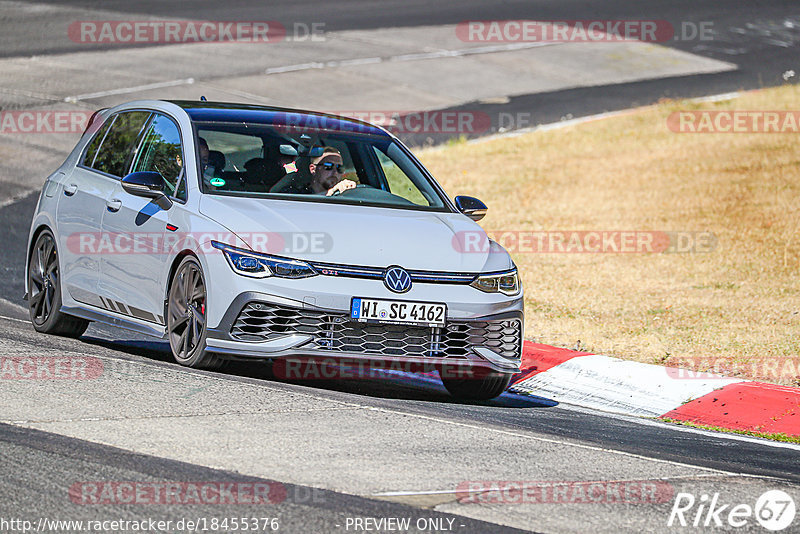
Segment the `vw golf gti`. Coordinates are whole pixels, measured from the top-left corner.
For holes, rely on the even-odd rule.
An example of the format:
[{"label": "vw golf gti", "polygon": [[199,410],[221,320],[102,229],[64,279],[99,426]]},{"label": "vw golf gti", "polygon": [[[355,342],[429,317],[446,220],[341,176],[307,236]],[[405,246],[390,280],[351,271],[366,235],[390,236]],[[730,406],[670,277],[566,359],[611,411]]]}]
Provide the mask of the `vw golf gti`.
[{"label": "vw golf gti", "polygon": [[523,335],[523,293],[513,259],[476,224],[488,208],[476,198],[459,196],[452,200],[411,152],[389,131],[371,124],[323,113],[206,101],[136,101],[97,112],[67,160],[45,181],[30,229],[26,270],[26,294],[32,323],[39,332],[80,337],[92,320],[167,339],[176,362],[191,367],[218,368],[231,358],[294,361],[329,359],[374,365],[391,362],[435,368],[451,395],[472,399],[490,399],[502,393],[520,364]]}]

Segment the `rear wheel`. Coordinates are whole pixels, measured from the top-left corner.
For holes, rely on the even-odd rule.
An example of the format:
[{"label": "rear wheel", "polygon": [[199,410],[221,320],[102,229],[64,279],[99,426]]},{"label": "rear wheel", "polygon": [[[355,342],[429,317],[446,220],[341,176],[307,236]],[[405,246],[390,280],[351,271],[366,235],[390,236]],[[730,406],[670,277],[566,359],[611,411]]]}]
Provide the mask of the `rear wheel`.
[{"label": "rear wheel", "polygon": [[473,371],[474,376],[463,377],[465,373],[462,371],[450,372],[447,368],[443,368],[440,372],[440,376],[444,386],[450,394],[457,398],[469,400],[489,400],[498,396],[504,392],[508,386],[513,375],[505,373]]},{"label": "rear wheel", "polygon": [[182,365],[196,368],[217,369],[222,367],[227,361],[206,351],[206,287],[202,269],[196,258],[187,255],[180,263],[172,279],[167,303],[167,327],[170,346],[174,359]]},{"label": "rear wheel", "polygon": [[62,304],[58,253],[53,235],[49,230],[44,230],[39,235],[35,243],[29,260],[28,281],[29,295],[28,300],[29,312],[34,328],[39,332],[76,338],[81,336],[88,327],[89,321],[62,313],[60,309]]}]

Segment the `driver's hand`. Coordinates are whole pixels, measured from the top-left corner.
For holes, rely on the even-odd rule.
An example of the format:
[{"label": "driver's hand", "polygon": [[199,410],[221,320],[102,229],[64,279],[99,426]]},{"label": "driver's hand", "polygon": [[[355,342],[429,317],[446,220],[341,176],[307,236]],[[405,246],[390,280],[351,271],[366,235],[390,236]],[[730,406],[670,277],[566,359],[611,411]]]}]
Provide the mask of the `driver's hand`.
[{"label": "driver's hand", "polygon": [[348,179],[344,179],[332,187],[327,191],[326,196],[330,196],[334,194],[341,193],[346,190],[356,188],[356,182]]}]

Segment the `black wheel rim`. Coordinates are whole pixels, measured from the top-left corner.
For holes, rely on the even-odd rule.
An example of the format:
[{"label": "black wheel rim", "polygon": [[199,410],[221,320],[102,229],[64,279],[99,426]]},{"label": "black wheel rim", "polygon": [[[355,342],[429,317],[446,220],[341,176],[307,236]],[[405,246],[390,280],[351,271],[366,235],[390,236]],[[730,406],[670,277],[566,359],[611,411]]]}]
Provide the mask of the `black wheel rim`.
[{"label": "black wheel rim", "polygon": [[189,360],[200,344],[205,328],[205,309],[206,293],[202,274],[198,265],[190,262],[183,265],[176,275],[170,293],[168,308],[168,328],[170,343],[174,354],[178,360]]},{"label": "black wheel rim", "polygon": [[44,324],[52,313],[59,279],[58,260],[55,245],[51,236],[43,235],[38,240],[30,261],[29,274],[29,306],[33,321],[38,325]]}]

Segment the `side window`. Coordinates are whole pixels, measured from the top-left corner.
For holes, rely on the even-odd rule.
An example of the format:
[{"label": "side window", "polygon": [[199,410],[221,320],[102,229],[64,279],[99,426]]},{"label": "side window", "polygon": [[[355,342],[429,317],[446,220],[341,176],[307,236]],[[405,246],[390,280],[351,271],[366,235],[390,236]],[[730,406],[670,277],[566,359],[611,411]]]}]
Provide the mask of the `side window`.
[{"label": "side window", "polygon": [[399,196],[417,205],[424,206],[430,206],[430,203],[408,175],[388,156],[376,147],[373,147],[378,160],[388,183],[389,189],[392,194]]},{"label": "side window", "polygon": [[149,171],[160,173],[165,181],[165,191],[168,195],[182,198],[185,194],[185,188],[178,187],[183,167],[183,157],[181,147],[181,140],[178,127],[171,119],[163,115],[158,114],[151,123],[144,138],[141,148],[135,156],[132,172]]},{"label": "side window", "polygon": [[94,137],[89,144],[82,163],[85,166],[92,167],[99,147],[106,135],[110,127],[116,118],[116,115],[107,119],[105,122],[96,133]]},{"label": "side window", "polygon": [[123,177],[129,165],[138,141],[139,135],[151,113],[143,111],[121,112],[115,119],[104,139],[101,146],[97,149],[95,158],[91,167],[99,171],[118,177]]}]

